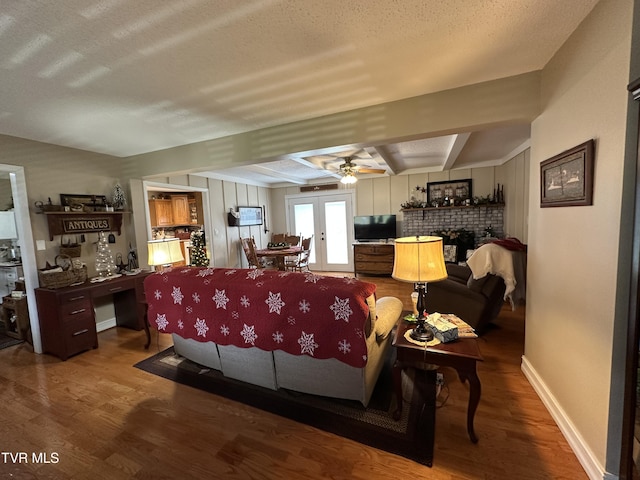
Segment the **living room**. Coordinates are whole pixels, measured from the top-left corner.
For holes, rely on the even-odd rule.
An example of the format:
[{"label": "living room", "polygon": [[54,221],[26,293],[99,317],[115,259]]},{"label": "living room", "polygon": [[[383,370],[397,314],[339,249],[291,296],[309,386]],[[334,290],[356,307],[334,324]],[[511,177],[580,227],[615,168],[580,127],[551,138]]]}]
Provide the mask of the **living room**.
[{"label": "living room", "polygon": [[[629,101],[626,85],[639,74],[631,22],[634,1],[601,1],[541,71],[427,95],[410,104],[395,101],[386,106],[390,115],[381,124],[389,138],[409,137],[417,133],[446,131],[526,117],[531,120],[531,148],[502,167],[488,167],[492,174],[487,176],[484,169],[398,176],[358,182],[356,189],[358,214],[396,213],[418,184],[455,178],[489,178],[480,194],[489,194],[498,182],[505,185],[507,209],[519,204],[517,213],[508,213],[506,230],[529,245],[527,319],[523,371],[556,420],[590,478],[617,478],[620,474],[622,390],[629,295],[635,172],[634,148],[626,138],[635,130],[637,108]],[[209,236],[213,266],[239,265],[242,259],[236,244],[241,232],[226,225],[227,208],[242,205],[268,205],[271,231],[285,231],[285,215],[277,215],[288,188],[274,190],[188,174],[205,168],[247,163],[247,152],[258,152],[256,160],[328,146],[376,143],[374,133],[348,135],[345,128],[323,131],[324,124],[346,125],[347,114],[336,114],[323,118],[277,127],[124,158],[3,135],[0,139],[0,161],[9,170],[18,170],[17,184],[26,187],[21,212],[35,240],[45,240],[45,251],[31,245],[34,269],[54,258],[58,242],[50,242],[44,219],[31,208],[35,201],[55,200],[62,193],[109,193],[118,181],[126,186],[131,212],[121,236],[117,237],[114,251],[126,251],[132,242],[141,254],[148,237],[143,182],[151,178],[155,182],[207,190],[212,211]],[[539,209],[540,162],[592,138],[597,140],[593,206]],[[372,107],[351,112],[355,117],[366,118],[380,114]],[[435,107],[443,115],[421,116],[421,109]],[[260,229],[249,230],[252,235],[264,235]],[[492,104],[491,112],[479,107]],[[236,151],[228,145],[244,145]],[[32,286],[38,277],[31,272]]]}]

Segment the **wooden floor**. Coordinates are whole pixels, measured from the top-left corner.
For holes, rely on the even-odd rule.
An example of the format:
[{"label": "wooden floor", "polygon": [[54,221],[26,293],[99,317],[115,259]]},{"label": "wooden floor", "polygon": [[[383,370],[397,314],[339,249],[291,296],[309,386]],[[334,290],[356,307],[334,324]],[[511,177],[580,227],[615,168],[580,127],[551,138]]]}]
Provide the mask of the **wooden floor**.
[{"label": "wooden floor", "polygon": [[[485,361],[478,366],[483,391],[475,422],[479,443],[471,444],[466,433],[467,386],[459,382],[453,370],[443,369],[449,398],[437,412],[434,464],[432,468],[219,397],[171,382],[131,367],[137,362],[170,345],[170,337],[154,333],[151,351],[144,351],[144,332],[115,328],[99,334],[99,349],[80,354],[64,362],[47,355],[35,355],[27,343],[0,351],[0,451],[26,454],[28,463],[13,463],[7,452],[0,455],[0,478],[29,479],[284,479],[470,479],[579,480],[587,477],[553,420],[520,371],[524,327],[523,308],[513,312],[505,307],[494,328],[481,338],[480,345]],[[388,278],[363,278],[378,284],[378,296],[397,295],[410,309],[410,287]]]}]

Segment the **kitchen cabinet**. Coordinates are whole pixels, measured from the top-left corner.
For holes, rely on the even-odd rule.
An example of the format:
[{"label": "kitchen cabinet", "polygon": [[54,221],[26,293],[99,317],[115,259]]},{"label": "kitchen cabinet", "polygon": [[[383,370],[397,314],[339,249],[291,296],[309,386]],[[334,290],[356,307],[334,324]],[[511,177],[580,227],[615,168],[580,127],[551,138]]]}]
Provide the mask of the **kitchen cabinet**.
[{"label": "kitchen cabinet", "polygon": [[174,225],[173,219],[172,200],[170,199],[153,199],[149,201],[149,206],[151,226],[154,227],[170,226]]},{"label": "kitchen cabinet", "polygon": [[190,210],[189,205],[189,199],[187,195],[170,195],[171,202],[173,221],[173,225],[189,225],[191,222]]}]

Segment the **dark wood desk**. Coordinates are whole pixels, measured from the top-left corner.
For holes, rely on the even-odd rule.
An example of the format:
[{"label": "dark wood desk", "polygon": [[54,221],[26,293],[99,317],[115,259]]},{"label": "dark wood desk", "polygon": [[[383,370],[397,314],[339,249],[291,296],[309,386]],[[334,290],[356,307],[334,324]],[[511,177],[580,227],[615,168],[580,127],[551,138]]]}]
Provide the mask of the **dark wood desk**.
[{"label": "dark wood desk", "polygon": [[481,384],[476,369],[476,363],[483,360],[478,345],[477,339],[473,338],[459,339],[453,342],[444,343],[431,347],[422,347],[407,341],[404,337],[405,332],[414,326],[404,321],[401,317],[398,323],[393,342],[397,352],[397,358],[393,368],[394,386],[398,408],[393,417],[399,420],[402,409],[402,370],[408,367],[421,368],[426,364],[432,364],[454,368],[458,373],[460,380],[469,382],[469,398],[467,414],[467,431],[472,442],[477,443],[478,439],[474,431],[474,418],[481,394]]},{"label": "dark wood desk", "polygon": [[55,355],[64,360],[73,355],[92,348],[97,348],[98,344],[93,302],[95,298],[112,295],[117,325],[138,330],[145,328],[144,279],[152,272],[142,272],[136,275],[127,275],[97,283],[84,282],[83,284],[55,289],[45,288],[35,288],[43,351]]}]

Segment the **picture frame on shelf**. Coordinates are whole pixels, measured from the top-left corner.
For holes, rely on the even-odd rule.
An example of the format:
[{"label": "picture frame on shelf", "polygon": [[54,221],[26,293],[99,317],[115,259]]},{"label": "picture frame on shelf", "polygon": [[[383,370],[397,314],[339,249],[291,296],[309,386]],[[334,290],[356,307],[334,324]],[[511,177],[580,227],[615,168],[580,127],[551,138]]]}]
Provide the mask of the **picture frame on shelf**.
[{"label": "picture frame on shelf", "polygon": [[541,162],[540,167],[540,207],[579,206],[593,205],[593,185],[595,141],[592,139]]},{"label": "picture frame on shelf", "polygon": [[77,194],[60,194],[61,205],[64,207],[70,207],[80,205],[84,206],[84,211],[93,211],[98,212],[107,210],[107,200],[105,195]]}]

